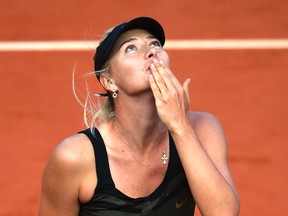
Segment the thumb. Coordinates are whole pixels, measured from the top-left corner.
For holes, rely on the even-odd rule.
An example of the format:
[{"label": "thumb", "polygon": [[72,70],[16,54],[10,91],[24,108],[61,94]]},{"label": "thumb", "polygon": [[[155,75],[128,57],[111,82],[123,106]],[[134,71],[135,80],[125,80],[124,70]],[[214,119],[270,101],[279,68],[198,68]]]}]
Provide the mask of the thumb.
[{"label": "thumb", "polygon": [[188,103],[189,105],[190,103],[189,88],[190,82],[191,84],[191,79],[189,78],[185,80],[183,84],[183,88],[185,92]]}]

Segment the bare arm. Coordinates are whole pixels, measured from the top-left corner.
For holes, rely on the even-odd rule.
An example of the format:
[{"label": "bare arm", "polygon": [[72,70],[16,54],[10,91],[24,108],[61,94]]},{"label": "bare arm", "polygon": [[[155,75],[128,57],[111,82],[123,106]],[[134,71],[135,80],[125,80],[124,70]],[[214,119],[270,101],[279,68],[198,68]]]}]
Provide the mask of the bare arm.
[{"label": "bare arm", "polygon": [[87,171],[87,160],[83,155],[83,146],[78,143],[83,141],[83,135],[76,135],[63,141],[56,149],[51,156],[48,162],[44,171],[42,182],[42,187],[40,204],[39,209],[39,216],[53,215],[54,216],[60,216],[64,215],[69,216],[75,216],[79,214],[79,205],[81,197],[81,186],[85,180]]},{"label": "bare arm", "polygon": [[187,177],[189,184],[197,205],[203,215],[239,215],[239,199],[232,180],[228,166],[227,155],[227,147],[223,131],[220,124],[212,115],[206,114],[199,115],[194,120],[189,110],[189,91],[188,87],[190,80],[186,80],[182,86],[172,72],[161,62],[154,61],[155,66],[151,66],[152,75],[149,80],[151,88],[153,92],[158,113],[160,117],[172,135]]},{"label": "bare arm", "polygon": [[196,119],[196,123],[193,128],[191,124],[175,133],[172,133],[182,163],[192,192],[199,209],[203,215],[239,215],[239,199],[229,171],[227,155],[227,147],[224,134],[221,126],[215,117],[210,114],[204,113],[198,113]]}]

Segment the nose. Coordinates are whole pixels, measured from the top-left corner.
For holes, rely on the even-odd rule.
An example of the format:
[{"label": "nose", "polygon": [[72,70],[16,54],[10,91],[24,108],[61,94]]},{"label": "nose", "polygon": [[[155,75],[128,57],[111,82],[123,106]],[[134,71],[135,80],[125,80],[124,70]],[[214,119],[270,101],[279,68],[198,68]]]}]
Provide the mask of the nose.
[{"label": "nose", "polygon": [[157,52],[155,48],[153,47],[149,47],[146,53],[146,58],[152,58],[156,56],[157,54]]}]

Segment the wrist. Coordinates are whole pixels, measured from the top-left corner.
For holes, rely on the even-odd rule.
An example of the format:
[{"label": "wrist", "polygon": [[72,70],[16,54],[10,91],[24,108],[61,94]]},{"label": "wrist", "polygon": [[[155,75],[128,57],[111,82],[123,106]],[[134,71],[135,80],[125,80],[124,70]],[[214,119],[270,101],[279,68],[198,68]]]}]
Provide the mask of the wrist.
[{"label": "wrist", "polygon": [[188,122],[186,122],[182,124],[178,125],[172,129],[170,130],[169,128],[169,132],[174,136],[178,136],[183,137],[188,134],[193,134],[194,132],[194,130],[190,122],[186,121]]}]

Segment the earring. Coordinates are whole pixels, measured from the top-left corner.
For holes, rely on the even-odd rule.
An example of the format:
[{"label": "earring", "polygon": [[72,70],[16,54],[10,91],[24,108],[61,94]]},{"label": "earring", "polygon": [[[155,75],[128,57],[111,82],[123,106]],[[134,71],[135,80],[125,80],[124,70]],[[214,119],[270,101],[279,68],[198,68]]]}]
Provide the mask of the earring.
[{"label": "earring", "polygon": [[112,95],[112,96],[114,99],[117,98],[118,95],[116,91],[114,91]]}]

